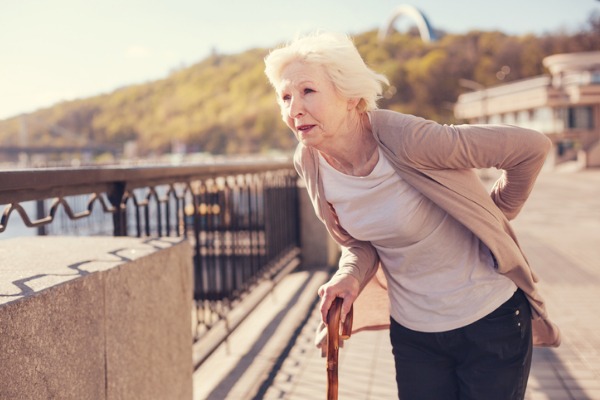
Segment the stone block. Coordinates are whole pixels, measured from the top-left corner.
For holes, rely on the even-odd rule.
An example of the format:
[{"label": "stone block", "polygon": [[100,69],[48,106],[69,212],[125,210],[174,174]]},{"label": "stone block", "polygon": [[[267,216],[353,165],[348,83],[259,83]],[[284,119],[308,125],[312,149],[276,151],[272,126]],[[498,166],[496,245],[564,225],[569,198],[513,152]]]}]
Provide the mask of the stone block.
[{"label": "stone block", "polygon": [[97,237],[34,237],[0,240],[0,399],[192,399],[191,307],[192,297],[192,256],[189,244],[178,239],[152,239]]},{"label": "stone block", "polygon": [[22,301],[15,301],[0,307],[0,399],[86,399],[92,393],[100,399],[105,399],[105,376],[104,339],[105,323],[103,316],[103,293],[97,289],[102,286],[102,276],[96,275],[50,288],[42,293],[30,296]]},{"label": "stone block", "polygon": [[324,267],[336,266],[339,258],[340,248],[331,238],[324,225],[316,215],[313,206],[306,190],[304,187],[299,187],[299,191],[300,235],[303,267],[309,268],[314,267],[320,268]]},{"label": "stone block", "polygon": [[192,399],[192,333],[191,328],[192,280],[190,264],[192,257],[190,252],[182,252],[175,248],[170,248],[119,267],[106,271],[106,313],[107,399]]}]

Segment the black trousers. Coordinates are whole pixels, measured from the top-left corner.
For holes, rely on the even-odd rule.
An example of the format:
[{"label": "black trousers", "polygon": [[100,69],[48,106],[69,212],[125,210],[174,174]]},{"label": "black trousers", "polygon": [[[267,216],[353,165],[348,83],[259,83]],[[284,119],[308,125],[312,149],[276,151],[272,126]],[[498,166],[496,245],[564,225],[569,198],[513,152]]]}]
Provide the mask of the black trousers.
[{"label": "black trousers", "polygon": [[530,369],[532,352],[531,313],[529,303],[521,290],[517,290],[513,297],[487,316],[467,326],[446,332],[426,333],[413,331],[402,326],[392,319],[390,333],[396,369],[396,376],[399,400],[523,400]]}]

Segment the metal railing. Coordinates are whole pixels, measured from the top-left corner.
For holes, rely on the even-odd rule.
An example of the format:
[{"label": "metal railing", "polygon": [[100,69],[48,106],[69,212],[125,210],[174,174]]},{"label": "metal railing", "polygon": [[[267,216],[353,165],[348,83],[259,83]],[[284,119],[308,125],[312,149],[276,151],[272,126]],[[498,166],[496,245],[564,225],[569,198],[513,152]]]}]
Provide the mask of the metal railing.
[{"label": "metal railing", "polygon": [[25,226],[38,229],[38,234],[83,235],[95,234],[121,236],[176,236],[187,238],[193,247],[194,263],[195,340],[200,340],[255,285],[262,280],[272,278],[289,262],[299,257],[299,225],[296,174],[290,161],[245,160],[202,165],[127,167],[65,168],[0,171],[0,207],[4,207],[0,223],[0,239],[18,213]]}]

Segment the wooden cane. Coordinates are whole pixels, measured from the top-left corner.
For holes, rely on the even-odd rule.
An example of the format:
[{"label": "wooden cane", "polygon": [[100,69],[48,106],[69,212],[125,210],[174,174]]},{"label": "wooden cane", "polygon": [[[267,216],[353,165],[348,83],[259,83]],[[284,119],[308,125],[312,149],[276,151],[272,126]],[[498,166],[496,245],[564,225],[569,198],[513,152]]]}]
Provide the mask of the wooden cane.
[{"label": "wooden cane", "polygon": [[353,314],[353,310],[352,306],[345,320],[340,328],[341,313],[343,298],[336,298],[333,302],[328,312],[327,319],[327,400],[338,400],[338,360],[340,339],[345,340],[349,338],[351,334]]}]

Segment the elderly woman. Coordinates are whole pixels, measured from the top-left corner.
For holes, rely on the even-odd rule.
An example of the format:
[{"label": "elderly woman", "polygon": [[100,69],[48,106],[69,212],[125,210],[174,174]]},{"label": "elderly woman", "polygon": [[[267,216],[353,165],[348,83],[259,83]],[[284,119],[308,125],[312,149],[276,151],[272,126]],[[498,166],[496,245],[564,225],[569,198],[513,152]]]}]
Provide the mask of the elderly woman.
[{"label": "elderly woman", "polygon": [[[443,125],[411,115],[377,109],[376,102],[387,79],[368,68],[348,36],[323,33],[304,37],[271,52],[265,59],[267,76],[275,90],[283,119],[299,140],[294,159],[296,169],[305,183],[317,215],[342,250],[337,273],[318,291],[323,321],[335,297],[343,298],[342,320],[355,302],[355,329],[389,326],[395,364],[398,394],[401,399],[523,399],[529,373],[533,345],[557,346],[560,340],[558,328],[548,320],[543,301],[536,288],[536,280],[508,222],[516,217],[527,198],[549,150],[551,141],[538,132],[513,126],[495,125]],[[473,170],[490,166],[504,171],[489,195]],[[377,288],[388,289],[388,305],[378,301]],[[376,273],[380,266],[386,278],[382,279]]]}]

